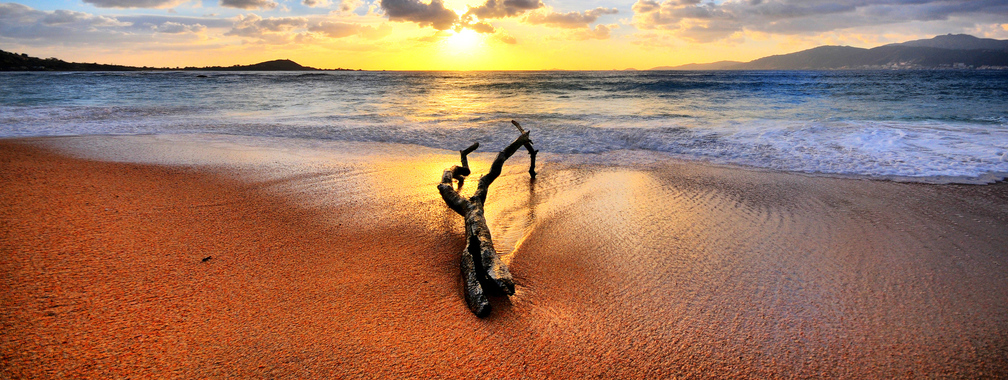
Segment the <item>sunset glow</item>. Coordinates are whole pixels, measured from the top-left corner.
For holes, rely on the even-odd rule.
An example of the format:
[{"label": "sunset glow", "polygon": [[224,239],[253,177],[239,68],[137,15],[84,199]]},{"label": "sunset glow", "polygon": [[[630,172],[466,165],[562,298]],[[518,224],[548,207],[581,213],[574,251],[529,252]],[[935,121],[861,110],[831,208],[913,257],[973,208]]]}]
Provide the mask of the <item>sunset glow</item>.
[{"label": "sunset glow", "polygon": [[453,32],[452,35],[446,38],[445,42],[451,50],[463,52],[475,52],[481,48],[482,38],[478,33],[470,29],[464,29],[458,32]]},{"label": "sunset glow", "polygon": [[144,0],[85,0],[63,1],[44,0],[0,3],[0,49],[42,57],[54,57],[70,61],[165,67],[247,64],[285,58],[313,67],[382,70],[523,70],[568,69],[604,70],[639,69],[726,60],[746,61],[774,54],[784,54],[822,45],[869,47],[951,33],[963,33],[985,38],[1008,38],[1008,5],[968,2],[949,7],[945,1],[930,0],[906,4],[892,0],[845,2],[774,0],[761,1],[723,0],[700,2],[611,0],[586,3],[555,0],[393,0]]}]

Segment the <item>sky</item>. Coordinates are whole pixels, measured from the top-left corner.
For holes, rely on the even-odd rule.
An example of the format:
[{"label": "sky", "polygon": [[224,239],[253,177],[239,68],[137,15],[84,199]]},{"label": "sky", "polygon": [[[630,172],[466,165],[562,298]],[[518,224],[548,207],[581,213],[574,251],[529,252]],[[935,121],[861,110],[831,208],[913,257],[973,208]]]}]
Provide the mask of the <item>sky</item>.
[{"label": "sky", "polygon": [[0,49],[44,58],[53,57],[69,61],[163,67],[249,64],[276,59],[289,59],[311,67],[377,70],[606,70],[639,69],[726,60],[747,61],[770,55],[790,53],[822,45],[843,45],[868,48],[890,43],[961,33],[987,38],[1008,39],[1008,0],[967,1],[955,0],[600,0],[577,1],[559,0],[43,0],[0,3]]}]

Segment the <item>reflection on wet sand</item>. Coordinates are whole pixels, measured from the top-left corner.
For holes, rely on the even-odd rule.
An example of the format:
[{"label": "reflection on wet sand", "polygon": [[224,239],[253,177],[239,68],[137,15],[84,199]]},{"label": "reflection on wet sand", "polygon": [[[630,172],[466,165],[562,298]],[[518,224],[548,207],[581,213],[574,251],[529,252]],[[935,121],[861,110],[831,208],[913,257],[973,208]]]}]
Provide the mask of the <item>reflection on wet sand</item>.
[{"label": "reflection on wet sand", "polygon": [[[317,375],[399,377],[563,377],[662,378],[678,376],[816,377],[995,377],[1008,373],[1008,279],[1004,248],[1008,234],[1008,186],[929,185],[830,178],[662,161],[634,168],[546,159],[534,183],[528,179],[526,163],[517,155],[490,189],[486,214],[498,251],[506,253],[517,287],[514,297],[491,299],[495,312],[486,319],[475,319],[462,303],[457,269],[463,222],[444,205],[435,188],[442,170],[457,160],[456,153],[412,147],[353,144],[309,154],[242,155],[246,161],[182,166],[112,164],[5,147],[3,199],[6,203],[3,271],[12,279],[4,289],[6,369],[25,376],[67,373],[95,376],[117,375],[115,358],[131,357],[131,374],[208,376],[217,373],[278,377]],[[491,156],[476,154],[470,157],[475,177],[486,171]],[[53,310],[58,319],[41,312],[50,301],[73,307]],[[205,248],[215,250],[209,263],[198,263]],[[116,214],[94,205],[114,203]],[[102,292],[109,280],[121,291]],[[135,336],[146,337],[145,344],[128,344]],[[118,194],[130,194],[130,202],[115,201]],[[185,206],[214,203],[212,210]],[[66,192],[77,185],[94,191]]]}]

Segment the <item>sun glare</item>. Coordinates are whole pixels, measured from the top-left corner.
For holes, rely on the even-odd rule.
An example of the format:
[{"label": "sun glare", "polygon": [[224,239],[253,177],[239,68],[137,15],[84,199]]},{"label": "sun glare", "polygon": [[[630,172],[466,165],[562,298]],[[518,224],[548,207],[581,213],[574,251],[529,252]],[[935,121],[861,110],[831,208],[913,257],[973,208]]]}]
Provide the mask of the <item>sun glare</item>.
[{"label": "sun glare", "polygon": [[446,39],[446,44],[453,50],[461,52],[462,51],[470,51],[478,47],[481,41],[481,36],[476,32],[470,29],[463,29],[457,32],[452,32],[453,34]]}]

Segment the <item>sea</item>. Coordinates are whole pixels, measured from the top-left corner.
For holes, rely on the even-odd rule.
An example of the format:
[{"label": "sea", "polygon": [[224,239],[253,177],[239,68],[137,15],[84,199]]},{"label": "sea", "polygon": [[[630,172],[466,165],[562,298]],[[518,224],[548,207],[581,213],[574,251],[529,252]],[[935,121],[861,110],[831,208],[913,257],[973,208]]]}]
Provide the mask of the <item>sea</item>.
[{"label": "sea", "polygon": [[919,71],[635,71],[413,72],[340,71],[328,72],[29,72],[0,74],[0,137],[103,135],[170,135],[209,134],[223,136],[410,144],[456,151],[478,140],[489,151],[498,150],[516,137],[513,119],[530,130],[541,157],[552,155],[633,165],[640,158],[682,160],[792,172],[924,182],[988,183],[1008,176],[1008,71],[960,70],[923,70]]}]

